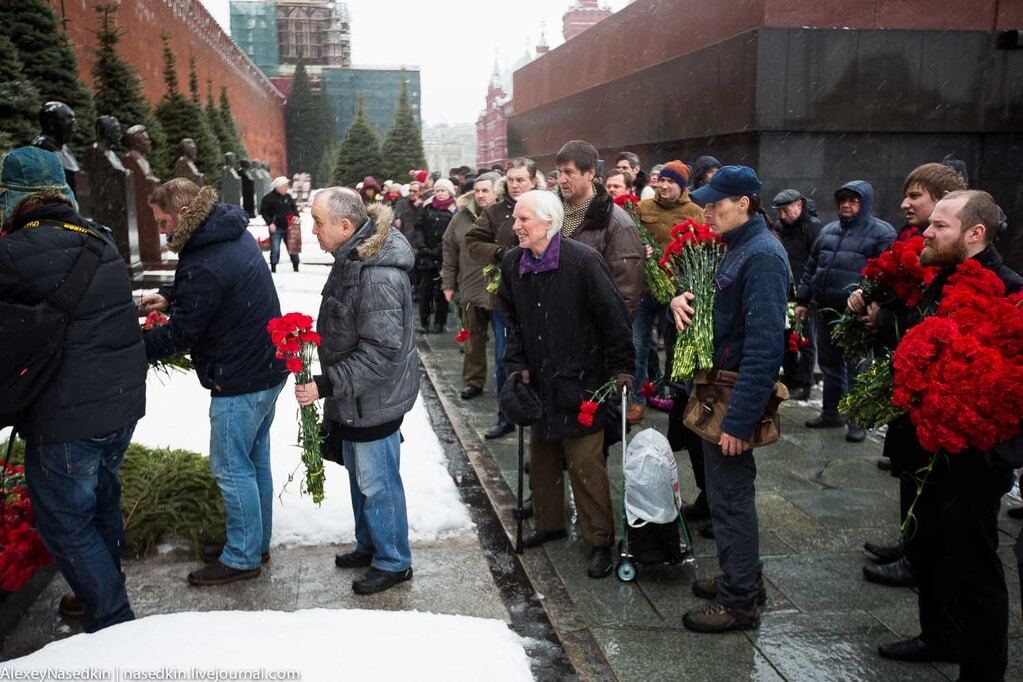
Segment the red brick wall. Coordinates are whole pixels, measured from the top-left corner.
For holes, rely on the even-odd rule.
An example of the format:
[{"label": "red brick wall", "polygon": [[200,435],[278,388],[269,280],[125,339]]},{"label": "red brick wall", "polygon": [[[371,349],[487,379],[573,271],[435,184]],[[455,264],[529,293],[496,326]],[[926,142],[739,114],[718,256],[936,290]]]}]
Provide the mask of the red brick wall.
[{"label": "red brick wall", "polygon": [[[183,92],[187,95],[189,62],[190,55],[196,56],[201,95],[205,103],[207,78],[213,78],[214,98],[218,103],[221,84],[227,85],[232,110],[238,130],[251,158],[269,161],[272,175],[284,174],[286,166],[285,129],[283,107],[285,98],[218,25],[198,0],[122,0],[116,21],[124,33],[118,46],[120,55],[133,65],[142,81],[145,96],[154,107],[165,93],[161,33],[166,32],[177,60],[178,78]],[[69,34],[79,62],[80,75],[86,83],[90,83],[98,23],[94,0],[50,0],[59,16],[63,3]]]},{"label": "red brick wall", "polygon": [[852,4],[846,0],[732,0],[728,2],[709,2],[705,0],[639,0],[514,73],[515,110],[520,113],[722,41],[760,26],[833,28],[951,30],[989,30],[1023,27],[1023,3],[1016,0],[960,0],[941,4],[937,11],[934,0],[861,0]]}]

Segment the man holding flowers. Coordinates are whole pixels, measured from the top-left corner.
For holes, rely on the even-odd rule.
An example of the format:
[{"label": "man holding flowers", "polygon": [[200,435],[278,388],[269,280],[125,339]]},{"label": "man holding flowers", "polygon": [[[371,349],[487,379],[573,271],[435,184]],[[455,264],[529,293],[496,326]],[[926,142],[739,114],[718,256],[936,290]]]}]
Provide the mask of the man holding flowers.
[{"label": "man holding flowers", "polygon": [[248,216],[240,207],[218,202],[213,187],[201,188],[187,179],[177,178],[160,185],[149,198],[159,229],[179,258],[173,286],[142,298],[141,312],[169,311],[170,321],[143,334],[148,361],[164,359],[189,350],[200,383],[211,392],[210,420],[211,424],[210,467],[223,496],[226,514],[226,545],[203,547],[202,556],[209,565],[188,575],[189,583],[200,586],[218,585],[260,576],[262,563],[267,560],[272,529],[272,486],[269,434],[274,417],[276,401],[287,376],[265,329],[269,320],[280,315],[280,305],[269,269],[255,240],[247,230]]},{"label": "man holding flowers", "polygon": [[419,391],[420,371],[416,349],[413,306],[409,276],[416,260],[412,248],[397,228],[391,228],[393,210],[383,205],[372,206],[368,212],[356,191],[336,186],[319,191],[312,204],[313,232],[322,248],[336,259],[325,284],[316,326],[321,338],[318,353],[322,373],[311,382],[295,385],[296,398],[303,407],[325,397],[324,415],[342,442],[342,456],[349,475],[357,543],[354,551],[337,555],[334,562],[338,568],[370,567],[366,574],[352,583],[353,592],[364,595],[380,592],[412,578],[405,495],[399,469],[401,436],[399,430],[405,414],[413,407]]},{"label": "man holding flowers", "polygon": [[[759,553],[759,535],[755,499],[756,466],[750,440],[770,401],[784,352],[787,299],[790,276],[787,255],[759,213],[761,182],[752,168],[730,165],[720,169],[707,184],[691,193],[693,201],[704,206],[705,221],[727,247],[717,271],[713,301],[713,368],[738,373],[718,443],[704,442],[706,492],[723,576],[693,582],[693,593],[712,602],[703,608],[685,614],[683,623],[691,630],[714,633],[759,627],[758,605],[765,600]],[[680,331],[692,324],[697,306],[712,304],[687,291],[671,301],[671,309]]]},{"label": "man holding flowers", "polygon": [[[907,514],[905,551],[918,575],[921,636],[880,646],[881,656],[907,661],[959,661],[961,680],[1002,680],[1007,666],[1008,597],[1002,564],[997,552],[999,535],[997,520],[1002,495],[1012,486],[1012,465],[992,452],[991,443],[1019,432],[1021,390],[1018,369],[1023,353],[1018,340],[1021,277],[1004,265],[992,241],[1005,224],[1005,215],[987,192],[958,189],[936,203],[925,231],[920,263],[941,268],[924,293],[912,328],[905,331],[895,351],[893,404],[906,410],[914,428],[903,434],[904,447],[930,454],[930,463],[919,461],[920,492]],[[947,613],[957,615],[944,627],[934,628],[935,621],[944,625]],[[936,313],[922,319],[922,310]]]}]

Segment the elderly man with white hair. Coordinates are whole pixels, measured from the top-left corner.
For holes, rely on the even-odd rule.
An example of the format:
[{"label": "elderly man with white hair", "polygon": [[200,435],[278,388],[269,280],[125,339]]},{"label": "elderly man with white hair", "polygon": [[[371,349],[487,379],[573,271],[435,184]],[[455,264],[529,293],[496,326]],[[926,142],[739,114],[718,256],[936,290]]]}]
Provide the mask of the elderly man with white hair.
[{"label": "elderly man with white hair", "polygon": [[[299,254],[301,250],[301,236],[297,220],[299,212],[293,198],[289,192],[289,179],[281,175],[272,181],[271,191],[262,197],[259,211],[269,230],[271,242],[270,261],[272,272],[276,273],[276,267],[280,257],[281,241],[286,239],[285,243],[295,272],[299,270]],[[294,227],[288,228],[294,222]]]},{"label": "elderly man with white hair", "polygon": [[564,469],[568,470],[583,537],[592,550],[587,573],[594,579],[611,574],[614,528],[608,480],[602,451],[609,404],[618,398],[609,396],[592,415],[580,413],[581,402],[593,399],[595,392],[613,379],[618,397],[623,386],[632,387],[635,357],[629,312],[601,254],[580,242],[561,237],[565,211],[557,194],[534,190],[521,195],[514,206],[514,230],[520,244],[504,254],[498,300],[508,330],[504,360],[510,380],[521,381],[534,388],[544,406],[542,418],[530,429],[530,484],[534,507],[535,531],[523,539],[527,548],[566,537],[564,509]]}]

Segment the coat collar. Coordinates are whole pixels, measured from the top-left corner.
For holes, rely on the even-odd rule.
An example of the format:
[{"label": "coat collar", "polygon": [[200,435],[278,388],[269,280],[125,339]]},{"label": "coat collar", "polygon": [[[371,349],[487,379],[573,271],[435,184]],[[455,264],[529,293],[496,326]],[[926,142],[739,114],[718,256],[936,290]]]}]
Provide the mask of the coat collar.
[{"label": "coat collar", "polygon": [[204,223],[215,205],[217,198],[217,191],[211,186],[203,186],[196,197],[185,209],[177,228],[170,237],[169,248],[176,253],[180,253],[193,235]]}]

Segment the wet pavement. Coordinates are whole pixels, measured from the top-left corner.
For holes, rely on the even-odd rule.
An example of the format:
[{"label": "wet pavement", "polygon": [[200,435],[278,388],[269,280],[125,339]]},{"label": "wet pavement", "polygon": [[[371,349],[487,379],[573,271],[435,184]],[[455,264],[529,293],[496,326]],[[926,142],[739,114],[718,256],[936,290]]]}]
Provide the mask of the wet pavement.
[{"label": "wet pavement", "polygon": [[[911,589],[880,587],[864,581],[860,568],[869,561],[862,549],[863,541],[891,543],[898,537],[898,502],[896,480],[875,466],[881,454],[881,438],[873,433],[863,445],[845,443],[843,430],[810,431],[802,423],[818,413],[811,403],[787,403],[782,407],[783,441],[758,452],[757,502],[768,600],[759,631],[706,636],[683,629],[682,614],[704,602],[689,592],[695,571],[689,567],[641,567],[635,582],[589,579],[584,572],[588,551],[575,524],[569,525],[569,538],[526,552],[520,559],[582,679],[735,681],[740,680],[900,680],[956,680],[957,665],[906,664],[883,660],[875,652],[879,644],[918,634],[916,595]],[[496,441],[483,440],[483,433],[493,422],[497,405],[492,384],[482,396],[471,401],[461,401],[461,356],[451,334],[424,336],[421,346],[423,360],[459,440],[509,535],[513,535],[516,474],[516,439],[514,433]],[[1001,550],[1010,596],[1009,670],[1005,680],[1023,680],[1023,635],[1017,566],[1011,550],[1021,522],[1000,516]],[[698,523],[693,524],[700,577],[718,573],[713,541],[697,536]],[[620,508],[622,489],[620,445],[609,462],[613,507]],[[691,501],[696,493],[687,455],[678,459],[683,497]],[[666,430],[667,415],[649,410],[642,426]]]}]

